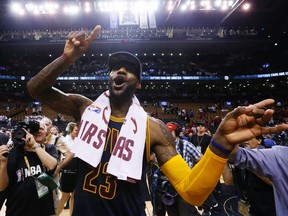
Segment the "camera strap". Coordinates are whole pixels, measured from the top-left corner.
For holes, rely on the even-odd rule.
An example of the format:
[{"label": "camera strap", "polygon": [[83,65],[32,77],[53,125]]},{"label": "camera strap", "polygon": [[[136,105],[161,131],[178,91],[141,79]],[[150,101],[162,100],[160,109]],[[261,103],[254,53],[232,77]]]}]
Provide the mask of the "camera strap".
[{"label": "camera strap", "polygon": [[52,134],[50,132],[49,134],[46,138],[44,142],[46,144],[48,144],[52,136]]}]

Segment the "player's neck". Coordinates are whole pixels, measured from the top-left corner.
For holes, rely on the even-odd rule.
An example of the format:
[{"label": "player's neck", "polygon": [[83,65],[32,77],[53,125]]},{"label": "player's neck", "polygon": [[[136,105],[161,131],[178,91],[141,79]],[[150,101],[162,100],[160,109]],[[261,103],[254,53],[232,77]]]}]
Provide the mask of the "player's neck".
[{"label": "player's neck", "polygon": [[133,100],[128,101],[124,101],[122,100],[119,104],[119,101],[111,100],[110,103],[111,111],[111,115],[118,118],[122,118],[126,117],[127,114],[132,101]]}]

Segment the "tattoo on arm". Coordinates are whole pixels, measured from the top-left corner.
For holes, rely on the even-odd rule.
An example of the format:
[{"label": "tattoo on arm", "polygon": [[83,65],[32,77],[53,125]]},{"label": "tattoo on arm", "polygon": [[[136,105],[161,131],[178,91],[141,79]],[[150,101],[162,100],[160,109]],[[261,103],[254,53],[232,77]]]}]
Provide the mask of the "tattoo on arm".
[{"label": "tattoo on arm", "polygon": [[165,126],[162,122],[160,125],[160,129],[163,135],[166,140],[165,141],[167,140],[168,142],[169,135],[172,135],[167,133],[170,133],[170,131],[168,131],[166,125]]},{"label": "tattoo on arm", "polygon": [[58,76],[69,67],[65,64],[63,64],[63,59],[60,57],[56,59],[55,60],[45,67],[28,82],[31,90],[36,91],[36,88],[38,92],[40,89],[42,92],[53,86]]},{"label": "tattoo on arm", "polygon": [[161,131],[162,137],[161,135],[162,140],[161,141],[161,145],[159,145],[157,155],[157,159],[160,165],[164,164],[167,161],[177,154],[174,144],[174,139],[171,134],[171,133],[163,123],[159,124],[159,126]]}]

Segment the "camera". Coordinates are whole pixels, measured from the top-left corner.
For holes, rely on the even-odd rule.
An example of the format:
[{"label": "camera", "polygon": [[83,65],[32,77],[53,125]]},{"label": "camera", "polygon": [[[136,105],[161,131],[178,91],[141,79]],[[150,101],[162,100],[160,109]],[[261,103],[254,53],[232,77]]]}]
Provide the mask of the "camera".
[{"label": "camera", "polygon": [[40,125],[38,121],[32,120],[33,121],[23,122],[19,122],[15,129],[14,130],[12,134],[12,138],[13,142],[17,143],[18,145],[23,146],[25,145],[25,141],[21,140],[26,136],[26,132],[23,129],[23,128],[27,130],[28,132],[32,134],[38,132],[40,127]]}]

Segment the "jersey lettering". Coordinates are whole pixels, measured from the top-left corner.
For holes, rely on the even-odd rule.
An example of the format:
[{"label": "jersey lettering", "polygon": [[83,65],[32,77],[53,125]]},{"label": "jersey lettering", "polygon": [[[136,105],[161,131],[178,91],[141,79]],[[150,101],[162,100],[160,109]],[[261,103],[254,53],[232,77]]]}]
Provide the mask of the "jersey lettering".
[{"label": "jersey lettering", "polygon": [[123,160],[127,161],[131,160],[132,154],[132,152],[130,148],[134,146],[134,141],[126,138],[124,137],[119,137],[117,142],[115,146],[112,154],[115,156],[116,156],[123,159]]},{"label": "jersey lettering", "polygon": [[97,132],[98,128],[95,124],[91,124],[85,133],[83,137],[82,139],[81,137],[82,140],[88,142],[86,143],[90,144],[92,138],[95,134]]},{"label": "jersey lettering", "polygon": [[[117,179],[113,176],[112,175],[107,173],[106,171],[108,163],[109,162],[105,162],[104,164],[100,162],[98,166],[96,168],[92,168],[92,170],[86,174],[83,184],[83,190],[87,191],[88,192],[96,194],[105,199],[112,199],[115,197],[117,186]],[[113,128],[112,131],[109,127],[107,131],[102,130],[101,129],[97,135],[98,142],[94,141],[92,145],[96,148],[100,148],[99,147],[105,142],[104,150],[105,151],[112,152],[119,133],[119,130]],[[105,138],[107,134],[107,138],[106,143]],[[102,176],[104,176],[103,180]],[[98,179],[100,180],[95,180]]]},{"label": "jersey lettering", "polygon": [[98,143],[95,141],[93,142],[93,146],[97,149],[99,149],[102,145],[104,142],[107,132],[104,130],[100,130],[97,136],[99,142]]},{"label": "jersey lettering", "polygon": [[[107,132],[104,130],[97,131],[99,130],[98,126],[92,123],[91,125],[89,121],[85,121],[85,123],[84,124],[82,120],[80,124],[80,130],[78,131],[81,131],[80,139],[89,144],[93,143],[92,144],[95,149],[99,149],[104,143],[106,138]],[[82,128],[83,124],[85,126]],[[90,124],[89,126],[87,125]],[[96,137],[96,141],[95,139]]]},{"label": "jersey lettering", "polygon": [[[103,198],[108,199],[112,199],[114,198],[116,193],[117,183],[116,178],[106,172],[106,170],[108,162],[107,162],[102,166],[101,162],[96,169],[92,168],[90,172],[86,174],[83,185],[83,190],[85,190],[92,193],[97,194]],[[95,179],[99,176],[100,172],[105,175],[105,182],[102,183],[98,185],[94,184],[93,181]]]},{"label": "jersey lettering", "polygon": [[[79,132],[82,130],[81,135],[80,135],[80,138],[82,138],[83,134],[85,130],[87,125],[89,122],[88,121],[85,122],[85,124],[84,124],[84,129],[82,130],[82,126],[83,124],[82,123],[83,123],[83,120],[81,120],[80,124],[79,124]],[[79,134],[80,134],[80,133]]]}]

